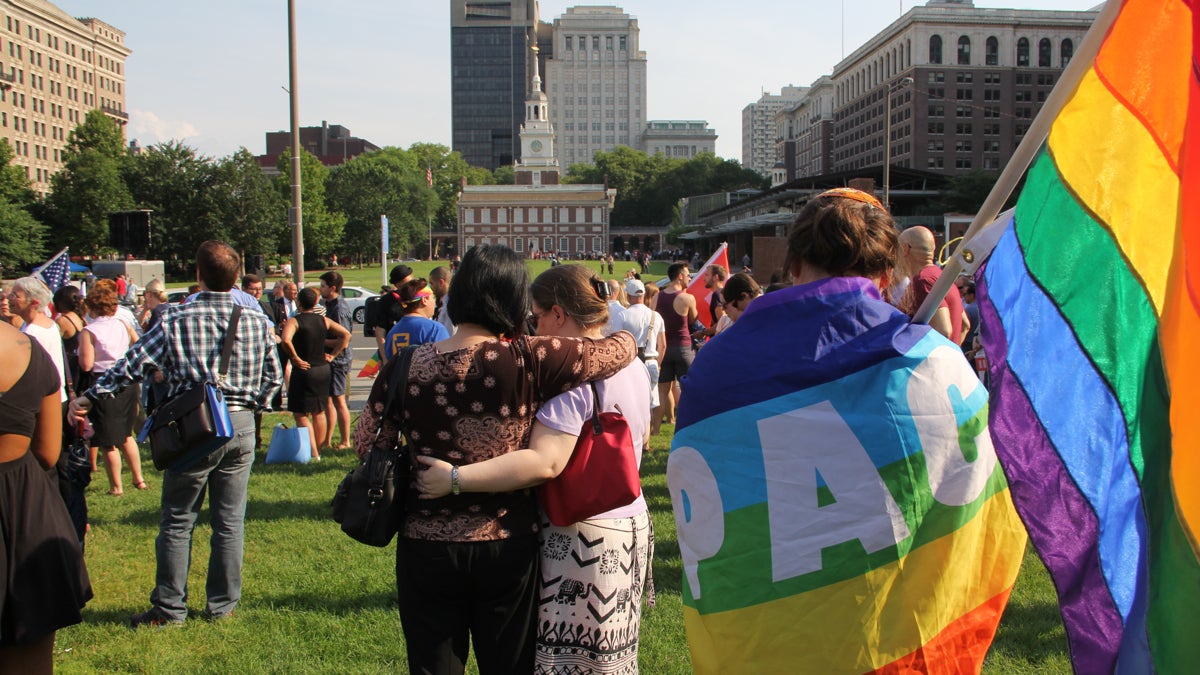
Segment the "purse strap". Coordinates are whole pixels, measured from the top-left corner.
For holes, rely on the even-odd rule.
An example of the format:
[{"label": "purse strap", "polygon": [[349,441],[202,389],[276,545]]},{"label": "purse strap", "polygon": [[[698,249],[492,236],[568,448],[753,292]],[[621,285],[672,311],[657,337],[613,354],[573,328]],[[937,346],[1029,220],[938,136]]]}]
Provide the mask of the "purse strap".
[{"label": "purse strap", "polygon": [[224,383],[228,371],[237,329],[243,307],[235,304],[227,328],[225,338],[223,342],[221,354],[218,366],[217,383],[220,385]]},{"label": "purse strap", "polygon": [[595,381],[588,382],[593,395],[593,412],[592,419],[593,435],[599,435],[603,433],[603,428],[600,419],[600,403]]},{"label": "purse strap", "polygon": [[[383,419],[391,414],[397,404],[403,409],[406,394],[408,374],[415,346],[410,346],[402,349],[395,358],[396,362],[390,374],[383,414]],[[376,436],[377,441],[382,430],[383,424],[381,419]],[[397,419],[403,432],[403,419],[402,415]]]}]

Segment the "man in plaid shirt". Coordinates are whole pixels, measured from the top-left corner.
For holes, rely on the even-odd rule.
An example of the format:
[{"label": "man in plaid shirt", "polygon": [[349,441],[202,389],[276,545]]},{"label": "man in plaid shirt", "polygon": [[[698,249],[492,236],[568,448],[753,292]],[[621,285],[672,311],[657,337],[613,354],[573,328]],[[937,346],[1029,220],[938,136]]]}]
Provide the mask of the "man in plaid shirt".
[{"label": "man in plaid shirt", "polygon": [[[240,317],[228,372],[221,386],[235,430],[234,439],[188,470],[164,470],[160,531],[156,541],[157,574],[149,611],[131,617],[130,626],[181,624],[187,617],[186,598],[192,534],[206,488],[209,495],[212,525],[211,552],[208,570],[206,615],[217,620],[231,615],[241,596],[244,522],[249,477],[254,457],[254,411],[266,407],[282,382],[282,369],[275,350],[266,348],[274,343],[272,329],[264,313],[245,310]],[[71,413],[77,418],[85,417],[92,401],[112,395],[156,370],[162,372],[170,397],[208,381],[216,382],[220,353],[234,305],[230,292],[237,279],[241,257],[224,242],[209,240],[197,250],[197,275],[202,290],[193,301],[168,308],[159,324],[132,345],[122,359],[102,375],[88,391],[71,402]]]}]

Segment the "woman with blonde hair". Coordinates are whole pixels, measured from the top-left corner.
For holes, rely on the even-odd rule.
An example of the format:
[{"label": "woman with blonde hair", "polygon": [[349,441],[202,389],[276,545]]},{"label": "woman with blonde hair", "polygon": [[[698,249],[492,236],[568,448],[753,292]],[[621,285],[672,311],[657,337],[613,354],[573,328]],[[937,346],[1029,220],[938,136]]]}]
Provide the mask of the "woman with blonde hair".
[{"label": "woman with blonde hair", "polygon": [[[97,400],[88,416],[95,432],[91,440],[91,453],[97,453],[103,448],[110,487],[108,494],[114,496],[123,495],[119,447],[123,451],[137,489],[148,488],[143,478],[137,445],[131,440],[138,402],[137,388],[130,387],[113,397]],[[80,332],[78,358],[80,369],[96,378],[117,362],[137,339],[136,332],[117,317],[118,299],[114,284],[97,283],[89,293],[85,302],[92,320]]]},{"label": "woman with blonde hair", "polygon": [[[636,673],[642,599],[644,589],[653,605],[653,586],[650,579],[653,539],[645,498],[640,494],[630,503],[563,528],[541,519],[541,564],[534,673],[557,673],[569,670],[592,673]],[[582,429],[590,421],[597,398],[601,411],[621,411],[630,426],[634,452],[639,466],[650,426],[650,376],[643,361],[636,360],[612,376],[589,385],[578,386],[548,401],[539,411],[528,448],[457,469],[458,488],[464,492],[486,493],[531,488],[559,475],[570,459]],[[562,265],[541,273],[532,285],[533,323],[539,336],[599,339],[608,319],[609,307],[599,291],[605,282],[581,265]],[[418,483],[425,498],[441,497],[452,491],[452,465],[430,457],[417,457],[428,469],[419,473]],[[604,551],[604,560],[595,565],[595,556]]]}]

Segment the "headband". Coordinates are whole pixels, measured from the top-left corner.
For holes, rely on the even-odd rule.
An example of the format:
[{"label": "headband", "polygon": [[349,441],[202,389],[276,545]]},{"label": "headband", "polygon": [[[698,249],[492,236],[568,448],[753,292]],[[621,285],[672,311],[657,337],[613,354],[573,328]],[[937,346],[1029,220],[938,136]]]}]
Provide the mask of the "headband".
[{"label": "headband", "polygon": [[873,208],[886,212],[886,209],[878,199],[869,193],[854,188],[840,187],[828,190],[818,195],[816,199],[828,197],[837,197],[849,199],[863,203]]}]

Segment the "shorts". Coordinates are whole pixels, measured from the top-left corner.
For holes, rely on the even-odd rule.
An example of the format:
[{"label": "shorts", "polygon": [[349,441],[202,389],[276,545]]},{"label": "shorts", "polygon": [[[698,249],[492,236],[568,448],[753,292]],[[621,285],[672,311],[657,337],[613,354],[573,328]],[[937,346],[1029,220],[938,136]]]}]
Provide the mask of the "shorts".
[{"label": "shorts", "polygon": [[676,345],[668,345],[664,354],[659,379],[660,383],[677,381],[686,375],[694,358],[694,352],[690,346]]},{"label": "shorts", "polygon": [[336,361],[331,363],[330,396],[342,396],[346,395],[347,389],[348,376],[351,366],[350,362],[340,364]]},{"label": "shorts", "polygon": [[659,365],[656,358],[650,358],[645,360],[645,364],[650,377],[651,390],[650,391],[650,400],[651,408],[657,408],[660,404],[660,399],[657,385],[659,381]]}]

